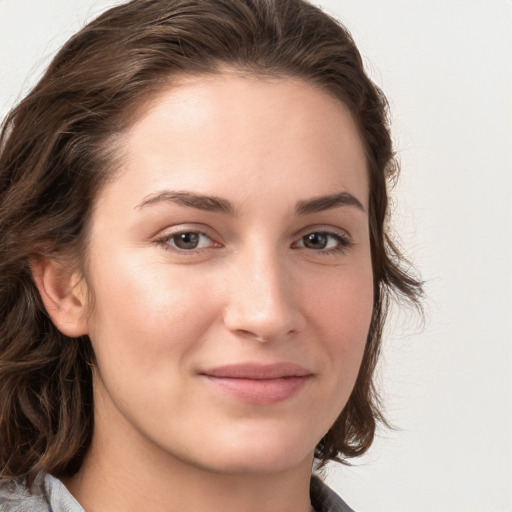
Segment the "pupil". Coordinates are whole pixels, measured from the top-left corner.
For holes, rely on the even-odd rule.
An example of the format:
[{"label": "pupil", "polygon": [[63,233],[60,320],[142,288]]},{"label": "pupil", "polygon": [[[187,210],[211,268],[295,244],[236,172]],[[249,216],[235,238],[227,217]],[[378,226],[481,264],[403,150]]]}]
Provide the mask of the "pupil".
[{"label": "pupil", "polygon": [[197,247],[199,240],[199,233],[183,233],[178,235],[177,235],[175,239],[175,243],[178,248],[185,249],[193,249]]},{"label": "pupil", "polygon": [[327,237],[320,233],[312,233],[305,236],[303,240],[304,240],[304,245],[309,248],[316,249],[324,249],[327,245]]}]

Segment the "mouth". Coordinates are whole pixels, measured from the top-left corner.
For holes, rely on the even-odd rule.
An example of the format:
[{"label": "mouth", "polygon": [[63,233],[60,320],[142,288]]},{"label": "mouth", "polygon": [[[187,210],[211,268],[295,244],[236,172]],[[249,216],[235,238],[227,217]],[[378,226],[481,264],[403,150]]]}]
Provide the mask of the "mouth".
[{"label": "mouth", "polygon": [[298,394],[313,376],[311,371],[299,365],[291,363],[279,363],[268,365],[250,363],[244,364],[227,365],[205,370],[199,373],[217,390],[244,402],[259,405],[269,405],[284,401]]}]

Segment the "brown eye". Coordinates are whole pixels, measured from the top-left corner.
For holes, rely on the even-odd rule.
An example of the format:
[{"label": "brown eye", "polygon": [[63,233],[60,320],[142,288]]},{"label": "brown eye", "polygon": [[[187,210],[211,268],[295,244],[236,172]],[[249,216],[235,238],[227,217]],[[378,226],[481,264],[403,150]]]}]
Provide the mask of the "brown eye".
[{"label": "brown eye", "polygon": [[295,244],[295,247],[309,249],[324,254],[328,254],[332,252],[342,252],[353,244],[348,237],[335,232],[321,231],[316,232],[312,232],[305,235]]},{"label": "brown eye", "polygon": [[329,240],[329,236],[324,233],[310,233],[302,238],[304,246],[310,249],[325,249],[327,246]]},{"label": "brown eye", "polygon": [[184,250],[192,250],[197,248],[199,244],[201,235],[196,232],[187,232],[171,236],[171,240],[173,241],[173,245],[178,248]]},{"label": "brown eye", "polygon": [[195,254],[200,251],[216,248],[220,248],[221,244],[217,243],[208,235],[200,231],[190,231],[185,230],[165,235],[154,241],[166,250],[183,255],[190,255]]}]

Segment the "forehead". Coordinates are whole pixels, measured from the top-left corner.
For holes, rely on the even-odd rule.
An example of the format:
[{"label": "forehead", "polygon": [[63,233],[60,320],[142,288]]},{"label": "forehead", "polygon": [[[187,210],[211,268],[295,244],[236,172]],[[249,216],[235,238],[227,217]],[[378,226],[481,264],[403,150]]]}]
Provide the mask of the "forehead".
[{"label": "forehead", "polygon": [[119,171],[126,184],[141,193],[153,193],[157,188],[192,189],[205,194],[216,194],[220,184],[225,193],[233,197],[247,195],[251,188],[263,193],[265,189],[296,190],[309,196],[326,194],[349,187],[366,205],[368,186],[365,152],[357,127],[349,110],[343,102],[316,86],[295,78],[250,76],[233,73],[223,73],[215,75],[184,77],[152,96],[138,111],[136,119],[121,138],[122,162]]}]

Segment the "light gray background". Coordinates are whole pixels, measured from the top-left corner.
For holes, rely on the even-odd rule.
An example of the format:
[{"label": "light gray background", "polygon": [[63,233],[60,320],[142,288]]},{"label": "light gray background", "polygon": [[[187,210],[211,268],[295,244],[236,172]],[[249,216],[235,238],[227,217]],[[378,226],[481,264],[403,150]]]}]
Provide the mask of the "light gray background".
[{"label": "light gray background", "polygon": [[[380,433],[370,452],[352,468],[329,468],[327,479],[359,512],[512,512],[512,396],[511,392],[512,286],[512,0],[325,0],[317,2],[348,25],[360,48],[371,76],[387,92],[391,105],[396,143],[403,170],[400,184],[395,191],[395,224],[405,247],[427,282],[427,319],[424,327],[407,311],[396,317],[386,343],[380,372],[389,418],[400,430]],[[1,116],[33,84],[60,45],[82,25],[106,7],[120,2],[103,0],[0,0],[0,112]]]}]

